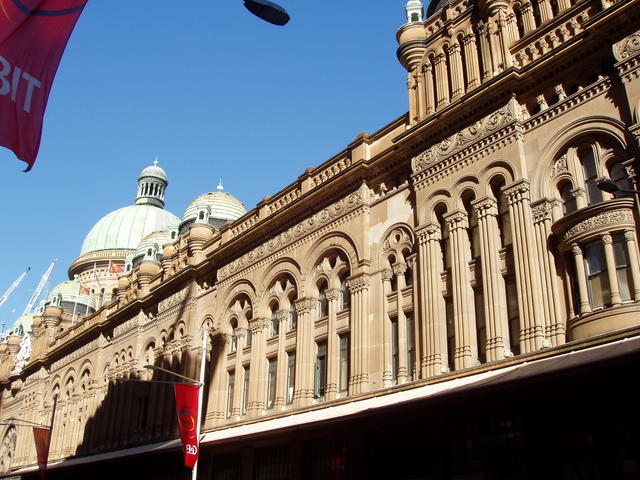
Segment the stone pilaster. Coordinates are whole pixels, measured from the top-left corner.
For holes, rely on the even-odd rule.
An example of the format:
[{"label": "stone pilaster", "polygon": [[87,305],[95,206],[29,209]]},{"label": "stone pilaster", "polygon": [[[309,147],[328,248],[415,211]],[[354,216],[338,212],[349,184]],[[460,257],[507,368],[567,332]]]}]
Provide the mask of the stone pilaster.
[{"label": "stone pilaster", "polygon": [[[265,408],[266,386],[267,377],[266,344],[266,338],[270,322],[266,319],[262,318],[257,318],[250,321],[250,327],[252,331],[251,369],[248,406],[247,415],[254,416],[263,415]],[[240,384],[238,384],[238,372],[236,372],[236,391],[242,389]]]},{"label": "stone pilaster", "polygon": [[481,254],[481,267],[484,307],[487,330],[487,342],[486,349],[487,361],[495,361],[511,356],[509,337],[508,315],[506,306],[507,301],[499,254],[500,246],[500,234],[498,224],[498,208],[497,201],[489,196],[475,201],[472,204],[478,219],[478,225]]},{"label": "stone pilaster", "polygon": [[544,312],[545,338],[554,346],[564,343],[566,330],[565,326],[564,315],[561,309],[562,304],[557,282],[557,273],[556,266],[553,256],[548,247],[548,240],[551,234],[551,226],[553,222],[553,211],[558,201],[545,199],[532,206],[532,210],[537,256],[540,260],[540,267],[542,279],[541,286]]},{"label": "stone pilaster", "polygon": [[296,372],[295,385],[293,399],[294,407],[300,407],[308,405],[312,403],[314,395],[314,326],[315,310],[317,307],[317,299],[304,298],[296,301],[295,305],[298,318],[297,330],[296,359]]},{"label": "stone pilaster", "polygon": [[287,356],[285,348],[285,343],[289,313],[288,311],[279,311],[277,314],[277,319],[279,323],[279,327],[277,359],[276,398],[275,396],[274,406],[278,412],[284,410],[286,402],[287,376]]},{"label": "stone pilaster", "polygon": [[450,234],[452,265],[452,283],[456,346],[454,354],[454,361],[456,370],[470,367],[478,364],[478,351],[475,324],[474,292],[471,286],[471,277],[469,267],[471,256],[468,232],[469,225],[466,212],[459,209],[446,215],[445,220],[448,226]]},{"label": "stone pilaster", "polygon": [[441,234],[439,223],[430,222],[417,233],[419,244],[418,250],[419,270],[419,284],[420,318],[423,325],[422,348],[421,347],[422,357],[420,361],[422,378],[426,378],[442,374],[448,370],[447,338],[445,304],[442,292],[442,286],[441,273],[444,269],[442,261]]},{"label": "stone pilaster", "polygon": [[393,271],[388,269],[381,272],[382,286],[383,295],[382,296],[382,304],[383,340],[383,387],[388,387],[393,384],[392,377],[392,356],[391,333],[391,326],[388,311],[388,300],[387,295],[390,293],[391,289],[390,283],[393,276]]},{"label": "stone pilaster", "polygon": [[514,259],[518,295],[519,311],[521,323],[521,349],[524,354],[544,347],[544,321],[542,317],[543,308],[542,308],[539,267],[535,252],[534,238],[529,193],[529,180],[523,179],[502,188],[509,204],[509,212],[511,219]]},{"label": "stone pilaster", "polygon": [[327,339],[327,384],[325,392],[325,399],[330,400],[335,399],[338,391],[339,369],[339,339],[336,333],[337,329],[337,321],[338,301],[340,297],[340,289],[328,289],[325,293],[328,303],[328,316]]},{"label": "stone pilaster", "polygon": [[367,392],[369,388],[368,341],[369,295],[370,277],[366,274],[360,274],[359,276],[350,278],[348,284],[352,294],[351,315],[351,365],[352,369],[349,381],[349,394],[352,395]]}]

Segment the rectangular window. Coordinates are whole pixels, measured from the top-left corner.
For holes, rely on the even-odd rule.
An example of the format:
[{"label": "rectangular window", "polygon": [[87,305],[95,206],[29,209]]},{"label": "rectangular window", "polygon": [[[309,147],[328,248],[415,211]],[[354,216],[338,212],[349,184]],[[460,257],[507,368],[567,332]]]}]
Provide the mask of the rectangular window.
[{"label": "rectangular window", "polygon": [[344,310],[350,308],[350,291],[348,287],[347,282],[346,280],[343,280],[341,284],[340,291],[340,300],[341,310]]},{"label": "rectangular window", "polygon": [[455,333],[455,324],[453,302],[453,296],[449,296],[445,298],[445,309],[446,321],[447,337],[448,359],[448,366],[450,371],[455,371],[455,350],[456,346]]},{"label": "rectangular window", "polygon": [[414,372],[415,364],[415,334],[414,330],[415,326],[413,315],[410,313],[405,316],[406,326],[406,332],[407,337],[406,341],[407,353],[407,375],[409,380],[413,380],[417,377]]},{"label": "rectangular window", "polygon": [[350,355],[350,335],[347,333],[340,335],[340,352],[339,369],[340,373],[339,380],[339,391],[343,392],[348,390],[350,371],[349,357]]},{"label": "rectangular window", "polygon": [[268,383],[267,408],[273,408],[275,400],[276,394],[277,363],[277,358],[268,358]]},{"label": "rectangular window", "polygon": [[398,325],[398,321],[396,317],[391,320],[391,342],[392,364],[392,379],[397,381],[399,366],[399,342]]},{"label": "rectangular window", "polygon": [[481,363],[486,362],[486,341],[487,339],[486,324],[484,312],[484,307],[483,292],[482,288],[474,288],[474,298],[476,321],[476,332],[478,351],[478,358]]},{"label": "rectangular window", "polygon": [[325,394],[327,381],[327,341],[317,342],[317,352],[315,368],[315,398],[323,398]]},{"label": "rectangular window", "polygon": [[517,289],[515,276],[505,277],[505,286],[507,301],[507,310],[509,329],[510,351],[515,355],[520,354],[520,329],[519,314]]},{"label": "rectangular window", "polygon": [[247,412],[249,394],[250,376],[250,366],[245,366],[244,369],[243,393],[242,406],[242,413],[244,416]]},{"label": "rectangular window", "polygon": [[297,313],[294,305],[292,303],[288,316],[288,329],[291,330],[295,330],[297,327]]},{"label": "rectangular window", "polygon": [[237,351],[238,340],[237,342],[237,336],[234,331],[234,333],[231,338],[230,352],[232,353]]},{"label": "rectangular window", "polygon": [[279,320],[276,313],[274,312],[271,317],[270,322],[270,337],[277,336],[279,332]]},{"label": "rectangular window", "polygon": [[600,240],[586,245],[584,249],[584,256],[585,270],[587,278],[589,298],[592,308],[602,307],[610,303],[610,289],[603,246]]},{"label": "rectangular window", "polygon": [[619,287],[620,294],[622,301],[629,301],[632,299],[631,294],[631,285],[633,285],[631,274],[630,264],[625,240],[623,235],[615,235],[613,238],[613,245],[616,271]]},{"label": "rectangular window", "polygon": [[293,397],[295,386],[296,360],[296,355],[295,350],[287,353],[288,358],[287,373],[287,394],[286,403],[290,405],[293,401]]},{"label": "rectangular window", "polygon": [[252,342],[252,332],[251,328],[248,328],[246,334],[246,340],[245,347],[250,347]]},{"label": "rectangular window", "polygon": [[230,370],[232,371],[228,371],[228,380],[227,403],[227,413],[226,411],[227,418],[231,417],[233,406],[234,387],[235,381],[235,370]]}]

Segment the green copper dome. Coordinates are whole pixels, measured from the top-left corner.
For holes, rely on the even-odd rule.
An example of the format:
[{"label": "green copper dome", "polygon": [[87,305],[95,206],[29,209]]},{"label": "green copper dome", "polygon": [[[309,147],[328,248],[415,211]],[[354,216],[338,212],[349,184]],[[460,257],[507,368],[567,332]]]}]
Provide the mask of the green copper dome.
[{"label": "green copper dome", "polygon": [[165,191],[168,184],[167,176],[164,170],[157,166],[157,159],[152,166],[144,168],[138,178],[138,190],[135,205],[124,207],[109,213],[97,222],[86,237],[82,245],[80,255],[102,250],[129,250],[134,251],[139,245],[142,239],[154,232],[178,227],[180,221],[175,215],[163,209]]},{"label": "green copper dome", "polygon": [[83,255],[87,253],[100,250],[115,249],[135,250],[145,236],[160,230],[166,230],[179,224],[180,220],[173,214],[161,208],[151,205],[133,205],[118,209],[108,214],[96,223],[83,242],[80,254]]},{"label": "green copper dome", "polygon": [[227,192],[223,192],[223,186],[219,184],[216,192],[205,193],[199,196],[189,204],[184,213],[181,224],[181,233],[184,233],[184,228],[194,222],[203,223],[208,223],[216,228],[220,228],[229,220],[236,220],[245,214],[246,210],[242,202],[237,199]]},{"label": "green copper dome", "polygon": [[[86,312],[88,304],[89,312],[95,311],[96,303],[94,296],[85,294],[80,292],[79,283],[77,280],[73,280],[63,282],[55,286],[48,295],[48,302],[53,305],[58,306],[68,311],[73,311],[75,303],[76,305],[76,312],[83,314]],[[89,286],[85,285],[86,289]]]}]

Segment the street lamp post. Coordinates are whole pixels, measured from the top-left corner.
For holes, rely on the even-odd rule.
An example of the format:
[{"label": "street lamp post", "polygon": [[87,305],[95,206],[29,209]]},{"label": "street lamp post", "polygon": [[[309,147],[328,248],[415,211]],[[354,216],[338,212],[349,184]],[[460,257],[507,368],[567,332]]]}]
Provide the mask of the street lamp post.
[{"label": "street lamp post", "polygon": [[640,190],[632,189],[622,189],[610,179],[603,179],[596,183],[597,188],[601,190],[611,194],[620,193],[628,193],[634,195],[634,202],[639,220],[640,218],[640,199],[639,201]]},{"label": "street lamp post", "polygon": [[244,4],[245,8],[258,17],[266,21],[275,25],[282,26],[286,24],[290,19],[289,15],[283,7],[267,0],[244,0]]}]

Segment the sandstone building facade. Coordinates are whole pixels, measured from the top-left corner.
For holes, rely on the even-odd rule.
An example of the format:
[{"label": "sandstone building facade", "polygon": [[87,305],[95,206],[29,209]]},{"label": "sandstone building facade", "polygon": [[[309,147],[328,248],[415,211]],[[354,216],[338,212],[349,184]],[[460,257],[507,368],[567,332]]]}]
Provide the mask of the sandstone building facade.
[{"label": "sandstone building facade", "polygon": [[[51,417],[54,396],[58,399],[51,454],[51,476],[112,474],[128,468],[144,478],[177,478],[182,475],[172,390],[161,385],[123,382],[116,379],[168,379],[142,367],[149,363],[195,378],[203,354],[206,362],[201,478],[394,478],[540,478],[545,469],[520,462],[567,441],[576,456],[546,459],[560,478],[639,478],[640,460],[631,432],[639,422],[626,391],[640,351],[639,201],[631,194],[609,194],[596,187],[606,177],[623,189],[636,189],[640,132],[640,3],[636,0],[454,0],[430,4],[426,13],[418,0],[406,4],[407,23],[398,30],[398,58],[408,73],[409,112],[372,134],[362,133],[345,149],[249,210],[222,189],[196,197],[180,219],[163,209],[167,175],[157,164],[141,172],[136,204],[113,212],[97,222],[69,270],[70,281],[56,287],[38,313],[27,317],[0,348],[1,419],[15,417],[46,424]],[[4,426],[0,456],[3,472],[35,479],[35,451],[30,433]],[[381,465],[376,458],[407,454],[407,461]],[[549,438],[539,439],[535,425],[544,424]],[[91,294],[78,296],[79,284],[91,286]],[[208,334],[208,351],[200,349],[201,335]],[[620,420],[620,426],[604,420],[605,414]],[[598,452],[602,461],[588,460],[589,453]],[[30,348],[25,355],[23,336],[29,336]],[[590,416],[589,428],[578,419]]]}]

